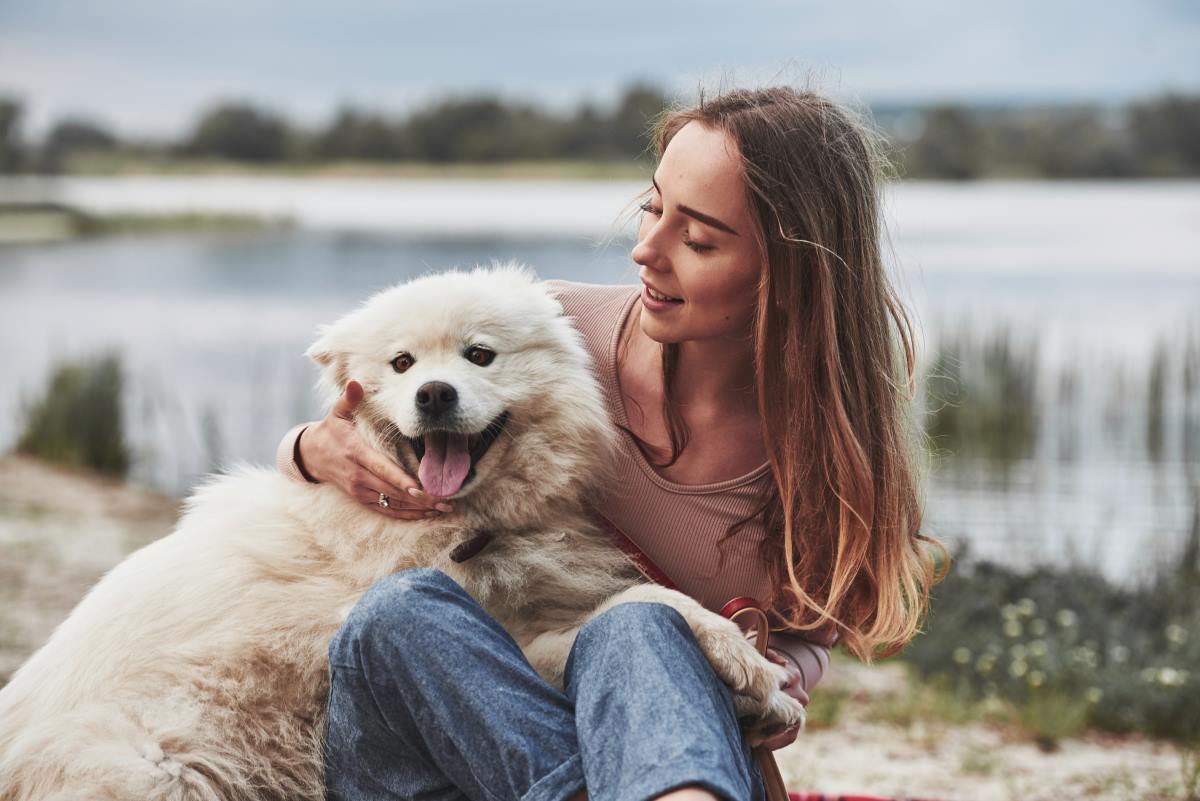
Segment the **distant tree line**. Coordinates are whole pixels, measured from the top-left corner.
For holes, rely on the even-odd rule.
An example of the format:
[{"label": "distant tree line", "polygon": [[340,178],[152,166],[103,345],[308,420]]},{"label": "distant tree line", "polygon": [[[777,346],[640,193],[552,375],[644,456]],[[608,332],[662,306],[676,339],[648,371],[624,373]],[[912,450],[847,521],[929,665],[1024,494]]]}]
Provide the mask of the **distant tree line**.
[{"label": "distant tree line", "polygon": [[651,87],[638,85],[628,88],[610,109],[584,103],[570,113],[556,114],[533,105],[485,96],[445,99],[396,119],[377,112],[351,107],[341,108],[327,125],[307,131],[276,113],[247,102],[226,102],[206,110],[181,141],[150,144],[123,142],[97,122],[75,118],[60,121],[47,132],[41,142],[23,143],[19,138],[20,102],[0,97],[0,171],[57,172],[69,168],[70,156],[83,152],[119,152],[180,159],[213,158],[253,164],[307,164],[337,161],[448,163],[558,160],[623,161],[648,156],[647,125],[668,104],[665,95]]},{"label": "distant tree line", "polygon": [[1200,175],[1200,95],[1168,94],[1117,108],[1085,105],[967,107],[956,105],[938,105],[891,115],[891,127],[882,111],[875,113],[886,129],[890,127],[903,172],[912,178],[969,179],[988,177],[1091,178],[1180,177]]},{"label": "distant tree line", "polygon": [[[185,162],[191,159],[217,159],[250,164],[318,164],[338,161],[431,163],[436,164],[558,160],[616,162],[648,159],[647,128],[669,99],[653,86],[634,85],[609,108],[585,103],[568,112],[553,112],[532,104],[484,96],[446,99],[397,117],[351,106],[340,109],[327,124],[309,130],[295,125],[279,114],[247,102],[226,102],[206,110],[180,141],[151,143],[123,141],[99,123],[75,117],[57,122],[39,142],[24,142],[20,136],[21,102],[0,97],[0,172],[68,172],[75,155],[105,153]],[[1103,178],[1200,176],[1200,95],[1168,94],[1117,108],[1097,105],[1009,106],[945,105],[874,109],[875,120],[893,143],[892,157],[904,177],[964,180],[987,177]]]}]

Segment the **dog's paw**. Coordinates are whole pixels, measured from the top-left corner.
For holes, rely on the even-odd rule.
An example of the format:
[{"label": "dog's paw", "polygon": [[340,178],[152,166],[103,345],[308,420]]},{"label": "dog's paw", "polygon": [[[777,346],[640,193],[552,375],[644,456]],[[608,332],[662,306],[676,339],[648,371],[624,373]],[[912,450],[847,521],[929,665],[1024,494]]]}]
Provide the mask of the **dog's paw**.
[{"label": "dog's paw", "polygon": [[804,705],[780,689],[787,684],[788,674],[783,667],[766,659],[745,636],[740,628],[729,620],[705,627],[697,639],[717,674],[732,691],[739,720],[748,737],[771,737],[805,721]]},{"label": "dog's paw", "polygon": [[786,682],[787,674],[784,668],[771,662],[758,652],[739,627],[731,621],[723,621],[718,625],[711,626],[698,633],[697,640],[716,673],[735,695],[744,695],[764,702]]},{"label": "dog's paw", "polygon": [[781,690],[776,690],[766,700],[755,699],[745,695],[735,695],[734,700],[737,717],[746,738],[768,738],[773,737],[795,726],[804,727],[806,715],[803,705],[797,700]]}]

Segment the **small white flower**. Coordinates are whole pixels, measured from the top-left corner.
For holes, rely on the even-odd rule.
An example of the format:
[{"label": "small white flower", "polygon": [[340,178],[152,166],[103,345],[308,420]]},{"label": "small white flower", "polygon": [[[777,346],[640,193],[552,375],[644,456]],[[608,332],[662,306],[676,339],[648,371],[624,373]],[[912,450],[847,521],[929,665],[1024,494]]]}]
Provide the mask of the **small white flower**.
[{"label": "small white flower", "polygon": [[1169,667],[1165,667],[1158,670],[1157,680],[1161,685],[1171,687],[1177,687],[1182,686],[1187,682],[1188,674],[1186,670],[1181,670]]},{"label": "small white flower", "polygon": [[1069,658],[1084,666],[1093,668],[1097,666],[1099,660],[1098,656],[1094,650],[1086,645],[1072,647],[1068,653]]},{"label": "small white flower", "polygon": [[1045,682],[1046,676],[1042,671],[1034,670],[1029,672],[1027,680],[1031,687],[1040,687]]},{"label": "small white flower", "polygon": [[1130,655],[1130,650],[1126,647],[1120,644],[1110,647],[1109,655],[1111,660],[1115,663],[1123,663],[1127,661]]},{"label": "small white flower", "polygon": [[1019,600],[1016,605],[1020,614],[1026,617],[1033,617],[1037,610],[1036,604],[1031,598],[1025,597]]},{"label": "small white flower", "polygon": [[1028,664],[1022,660],[1014,660],[1009,667],[1009,672],[1012,677],[1016,678],[1020,678],[1025,675],[1028,670]]},{"label": "small white flower", "polygon": [[1028,648],[1029,654],[1037,658],[1041,658],[1046,656],[1048,652],[1047,644],[1044,640],[1038,639],[1030,642]]},{"label": "small white flower", "polygon": [[1188,636],[1188,632],[1183,626],[1173,623],[1166,627],[1166,636],[1168,641],[1173,645],[1177,646],[1186,643]]},{"label": "small white flower", "polygon": [[959,646],[954,649],[952,656],[954,662],[960,665],[965,665],[970,662],[972,655],[969,649],[963,646]]},{"label": "small white flower", "polygon": [[1062,609],[1057,612],[1056,616],[1056,620],[1059,626],[1065,628],[1070,628],[1075,626],[1078,622],[1078,617],[1076,613],[1069,609]]},{"label": "small white flower", "polygon": [[1015,638],[1020,636],[1022,632],[1022,627],[1020,622],[1015,619],[1010,619],[1005,621],[1003,627],[1003,631],[1006,636],[1010,638]]},{"label": "small white flower", "polygon": [[1097,704],[1103,698],[1103,691],[1097,687],[1089,687],[1084,694],[1086,701],[1091,704]]},{"label": "small white flower", "polygon": [[1047,624],[1045,620],[1039,618],[1034,620],[1030,624],[1030,630],[1033,635],[1038,637],[1045,636],[1047,629]]}]

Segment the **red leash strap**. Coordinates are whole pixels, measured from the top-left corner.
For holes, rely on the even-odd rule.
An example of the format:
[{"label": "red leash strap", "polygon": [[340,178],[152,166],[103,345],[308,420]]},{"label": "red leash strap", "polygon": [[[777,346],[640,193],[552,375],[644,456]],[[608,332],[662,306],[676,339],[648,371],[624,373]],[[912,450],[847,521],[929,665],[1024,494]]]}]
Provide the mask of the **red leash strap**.
[{"label": "red leash strap", "polygon": [[678,590],[677,586],[670,579],[644,552],[618,528],[604,516],[597,513],[595,519],[602,529],[608,534],[610,538],[631,560],[640,572],[652,582],[671,589]]}]

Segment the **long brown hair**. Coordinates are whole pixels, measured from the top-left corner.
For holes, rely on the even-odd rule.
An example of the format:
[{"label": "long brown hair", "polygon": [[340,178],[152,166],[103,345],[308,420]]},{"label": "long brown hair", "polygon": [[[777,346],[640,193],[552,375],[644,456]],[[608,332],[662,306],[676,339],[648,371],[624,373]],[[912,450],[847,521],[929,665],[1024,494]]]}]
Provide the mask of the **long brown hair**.
[{"label": "long brown hair", "polygon": [[[908,405],[913,394],[915,361],[912,326],[887,277],[882,258],[878,184],[887,166],[875,134],[849,111],[817,93],[775,87],[756,90],[733,90],[689,108],[665,111],[653,128],[653,143],[659,160],[676,132],[693,120],[726,133],[738,147],[760,251],[763,255],[754,328],[754,358],[761,429],[774,482],[761,511],[767,533],[761,549],[776,591],[770,605],[791,627],[804,631],[837,629],[844,645],[863,661],[897,652],[918,632],[928,606],[928,589],[946,573],[935,569],[935,550],[948,568],[948,553],[938,542],[920,533],[922,514]],[[687,428],[670,394],[678,346],[663,345],[664,412],[671,437],[671,464],[687,441]]]}]

